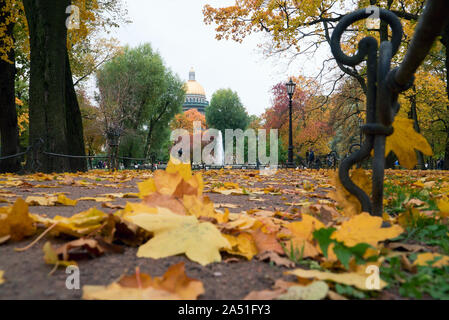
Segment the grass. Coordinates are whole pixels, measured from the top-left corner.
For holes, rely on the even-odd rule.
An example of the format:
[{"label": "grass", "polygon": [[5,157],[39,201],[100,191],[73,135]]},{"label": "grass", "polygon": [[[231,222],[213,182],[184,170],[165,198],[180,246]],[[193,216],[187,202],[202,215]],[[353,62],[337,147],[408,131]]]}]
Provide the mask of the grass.
[{"label": "grass", "polygon": [[[386,260],[386,263],[380,269],[381,278],[389,284],[389,288],[393,288],[397,289],[402,297],[420,299],[428,297],[445,300],[449,299],[449,266],[438,268],[427,266],[418,266],[416,273],[411,273],[403,270],[399,257],[394,257]],[[416,258],[416,254],[411,256],[412,260]]]},{"label": "grass", "polygon": [[412,188],[408,186],[401,186],[397,185],[387,182],[384,186],[384,195],[385,199],[390,199],[389,204],[385,207],[385,211],[391,215],[395,215],[400,213],[406,211],[405,205],[409,200],[413,199],[417,199],[423,201],[426,205],[429,210],[438,210],[436,202],[432,199],[430,194],[427,189],[422,189]]},{"label": "grass", "polygon": [[303,258],[304,250],[304,246],[301,247],[301,251],[298,247],[294,246],[293,242],[291,241],[288,249],[282,242],[281,245],[282,247],[287,256],[287,258],[296,264],[308,267],[310,269],[319,270],[323,270],[319,263],[313,260],[305,259]]},{"label": "grass", "polygon": [[[425,298],[441,299],[445,300],[449,299],[449,265],[439,268],[428,266],[417,266],[415,270],[409,271],[405,269],[399,257],[387,258],[380,270],[381,278],[389,284],[389,288],[397,290],[400,296],[408,298],[420,299]],[[404,233],[392,241],[407,243],[414,243],[434,247],[439,253],[449,255],[449,227],[434,216],[419,216],[410,219],[407,223]],[[386,212],[394,216],[407,211],[405,204],[412,199],[419,199],[425,203],[418,209],[438,212],[438,208],[436,203],[428,189],[413,188],[408,185],[398,185],[387,182],[385,185],[385,198],[389,200],[385,208]],[[410,254],[408,258],[412,261],[416,260],[417,254]]]}]

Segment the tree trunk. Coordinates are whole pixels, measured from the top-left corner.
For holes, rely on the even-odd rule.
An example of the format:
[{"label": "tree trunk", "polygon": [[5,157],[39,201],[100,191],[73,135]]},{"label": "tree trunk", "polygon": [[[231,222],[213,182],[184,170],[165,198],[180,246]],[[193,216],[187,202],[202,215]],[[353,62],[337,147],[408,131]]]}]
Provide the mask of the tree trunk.
[{"label": "tree trunk", "polygon": [[[67,50],[66,8],[71,4],[71,0],[23,0],[29,27],[31,59],[30,68],[30,143],[34,144],[38,141],[43,141],[43,151],[62,154],[85,155],[84,144],[82,133],[81,117],[73,86]],[[61,157],[46,156],[41,153],[36,153],[34,162],[41,165],[37,168],[30,168],[47,172],[86,171],[86,160],[72,159]]]},{"label": "tree trunk", "polygon": [[[414,85],[413,90],[414,94],[409,98],[411,103],[411,107],[409,115],[409,119],[410,119],[414,121],[414,128],[416,132],[421,133],[420,129],[418,117],[417,113],[416,94],[416,89]],[[424,157],[422,152],[418,151],[416,151],[418,162],[418,169],[422,170],[423,169],[425,168],[424,163]]]},{"label": "tree trunk", "polygon": [[[449,98],[449,24],[448,22],[443,30],[441,41],[445,48],[445,57],[446,77],[446,90],[448,98]],[[448,131],[447,135],[445,151],[444,162],[444,168],[445,170],[449,170],[449,133]]]},{"label": "tree trunk", "polygon": [[[0,148],[1,150],[0,157],[3,157],[16,154],[19,152],[19,140],[16,108],[15,99],[15,75],[16,71],[15,66],[15,53],[13,48],[8,53],[8,58],[9,62],[0,58],[0,129],[1,143]],[[0,173],[11,172],[16,172],[20,170],[20,158],[13,158],[0,161]],[[6,5],[5,0],[0,0],[0,25],[5,25],[6,22],[10,14],[8,11],[4,12],[2,10]],[[14,24],[10,23],[6,28],[4,36],[13,38],[13,32]],[[4,39],[0,39],[0,46],[5,47]]]}]

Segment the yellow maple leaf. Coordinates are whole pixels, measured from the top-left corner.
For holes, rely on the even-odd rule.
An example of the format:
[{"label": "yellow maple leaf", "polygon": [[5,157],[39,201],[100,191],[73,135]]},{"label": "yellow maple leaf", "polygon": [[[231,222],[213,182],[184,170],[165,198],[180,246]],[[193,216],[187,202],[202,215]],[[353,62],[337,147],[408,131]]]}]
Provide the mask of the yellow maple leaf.
[{"label": "yellow maple leaf", "polygon": [[[430,266],[438,268],[449,265],[449,256],[446,256],[433,253],[422,253],[418,255],[416,261],[415,259],[414,265],[423,266],[428,266],[432,261],[436,261]],[[439,258],[438,260],[436,259]]]},{"label": "yellow maple leaf", "polygon": [[439,210],[440,210],[439,215],[442,217],[449,217],[449,199],[446,197],[443,198],[437,201],[437,205]]},{"label": "yellow maple leaf", "polygon": [[[294,275],[298,277],[307,279],[312,278],[320,280],[325,280],[347,285],[354,286],[359,289],[364,290],[377,290],[375,289],[367,288],[368,278],[370,274],[363,275],[359,273],[351,272],[353,273],[339,273],[323,272],[316,270],[312,270],[296,269],[285,273],[289,275]],[[386,281],[380,280],[380,289],[384,289],[387,285]]]},{"label": "yellow maple leaf", "polygon": [[430,156],[434,154],[429,144],[425,138],[414,130],[414,120],[396,117],[393,124],[394,132],[391,136],[387,137],[385,151],[385,156],[387,156],[392,150],[398,158],[400,164],[407,169],[412,169],[416,166],[417,162],[415,149],[422,152],[424,154]]},{"label": "yellow maple leaf", "polygon": [[4,277],[3,279],[4,273],[4,271],[2,270],[0,270],[0,285],[4,283]]},{"label": "yellow maple leaf", "polygon": [[382,217],[376,217],[372,216],[368,213],[363,213],[353,217],[349,220],[343,223],[339,229],[332,234],[332,238],[340,242],[343,242],[346,246],[351,247],[355,246],[360,243],[366,243],[371,245],[377,248],[378,242],[397,237],[404,232],[403,228],[398,225],[394,225],[388,228],[381,228],[383,221]]},{"label": "yellow maple leaf", "polygon": [[46,264],[51,264],[57,266],[62,266],[67,267],[71,265],[75,265],[76,267],[77,263],[74,261],[67,261],[59,260],[58,255],[54,249],[49,241],[47,242],[46,242],[43,248],[44,256],[44,260]]},{"label": "yellow maple leaf", "polygon": [[88,234],[102,227],[103,224],[109,215],[95,208],[92,208],[86,211],[81,212],[70,217],[55,216],[53,219],[45,218],[39,215],[32,215],[34,221],[44,224],[47,228],[57,223],[57,225],[52,229],[51,234],[57,234],[61,233],[74,236],[75,237],[80,237]]},{"label": "yellow maple leaf", "polygon": [[19,241],[26,237],[33,235],[36,231],[35,223],[32,217],[29,213],[27,203],[22,199],[20,198],[16,200],[13,206],[0,208],[0,238],[10,236],[10,239],[14,241]]},{"label": "yellow maple leaf", "polygon": [[200,223],[195,216],[183,216],[175,214],[166,209],[156,214],[137,214],[132,216],[128,216],[127,220],[154,234],[154,237],[145,244],[139,247],[137,254],[138,257],[147,257],[157,259],[185,253],[190,260],[195,261],[203,265],[221,261],[220,249],[230,247],[229,243],[212,223]]},{"label": "yellow maple leaf", "polygon": [[255,244],[254,240],[250,234],[246,233],[241,233],[237,236],[226,234],[222,234],[229,242],[232,247],[224,250],[231,254],[236,255],[244,256],[247,260],[251,260],[254,256],[258,254],[258,251]]},{"label": "yellow maple leaf", "polygon": [[178,264],[171,266],[163,276],[154,278],[146,274],[140,272],[130,276],[122,276],[119,281],[108,286],[83,286],[83,299],[94,300],[196,300],[199,296],[205,292],[204,287],[201,281],[187,277],[185,273],[185,267],[183,262]]},{"label": "yellow maple leaf", "polygon": [[[333,200],[337,201],[338,205],[343,208],[343,215],[350,217],[358,214],[362,212],[362,208],[360,202],[355,196],[345,189],[340,180],[337,171],[333,178],[333,183],[336,189],[336,190],[329,193],[329,195]],[[367,170],[361,169],[354,169],[350,174],[351,180],[360,188],[367,194],[371,195],[372,185],[371,177]]]},{"label": "yellow maple leaf", "polygon": [[302,252],[302,258],[315,257],[319,255],[320,251],[316,245],[317,244],[312,243],[313,239],[313,232],[322,228],[325,228],[325,226],[322,222],[315,218],[306,214],[302,214],[302,221],[290,223],[287,228],[292,232],[293,236],[291,240],[294,247],[293,249],[296,249]]},{"label": "yellow maple leaf", "polygon": [[192,176],[191,166],[190,163],[184,163],[179,160],[175,158],[171,157],[168,163],[165,171],[168,173],[176,173],[180,174],[182,178],[186,181],[188,181]]},{"label": "yellow maple leaf", "polygon": [[77,200],[73,200],[66,197],[65,195],[61,194],[57,197],[56,205],[57,204],[58,204],[66,206],[76,206],[77,202]]},{"label": "yellow maple leaf", "polygon": [[149,179],[145,181],[138,183],[139,195],[138,193],[139,198],[143,199],[144,197],[156,192],[156,188],[155,183],[153,179]]}]

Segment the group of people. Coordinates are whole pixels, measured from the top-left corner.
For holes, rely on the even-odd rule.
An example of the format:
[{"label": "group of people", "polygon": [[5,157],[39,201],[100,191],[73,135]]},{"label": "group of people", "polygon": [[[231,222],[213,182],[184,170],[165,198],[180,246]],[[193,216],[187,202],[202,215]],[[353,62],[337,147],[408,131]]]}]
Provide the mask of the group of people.
[{"label": "group of people", "polygon": [[94,166],[98,169],[103,169],[107,168],[107,166],[105,162],[100,160],[101,161],[98,161],[96,166]]},{"label": "group of people", "polygon": [[315,151],[312,149],[308,149],[310,150],[306,152],[306,167],[312,169],[317,169],[321,168],[322,164],[320,158],[315,156]]}]

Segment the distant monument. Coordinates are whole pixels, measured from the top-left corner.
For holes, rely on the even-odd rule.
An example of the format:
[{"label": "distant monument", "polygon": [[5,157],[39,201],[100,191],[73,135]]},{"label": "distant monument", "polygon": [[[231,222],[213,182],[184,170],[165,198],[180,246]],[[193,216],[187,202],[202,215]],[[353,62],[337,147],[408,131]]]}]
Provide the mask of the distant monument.
[{"label": "distant monument", "polygon": [[192,68],[189,73],[189,81],[185,83],[186,98],[183,107],[183,112],[187,111],[191,109],[197,109],[200,113],[205,114],[205,109],[209,106],[209,102],[207,100],[205,91],[203,87],[196,81],[196,77],[195,70]]}]

